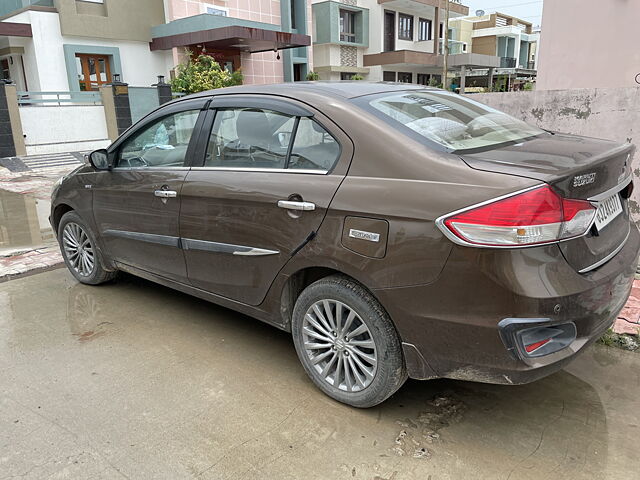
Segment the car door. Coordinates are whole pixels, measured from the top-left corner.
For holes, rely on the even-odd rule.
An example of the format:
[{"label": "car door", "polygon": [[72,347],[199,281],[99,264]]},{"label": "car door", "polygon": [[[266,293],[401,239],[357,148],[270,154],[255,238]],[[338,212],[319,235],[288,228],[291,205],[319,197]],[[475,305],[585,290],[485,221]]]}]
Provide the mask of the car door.
[{"label": "car door", "polygon": [[225,96],[214,99],[210,107],[208,122],[212,127],[203,127],[201,142],[203,163],[189,172],[183,186],[180,228],[189,279],[192,285],[222,296],[251,305],[257,305],[262,301],[275,277],[288,260],[314,236],[323,220],[332,198],[346,174],[353,152],[352,142],[337,126],[319,112],[292,100],[288,101],[268,96]]},{"label": "car door", "polygon": [[113,160],[113,169],[99,173],[93,189],[93,211],[98,230],[109,256],[117,262],[186,283],[187,279],[184,256],[180,247],[178,217],[180,209],[180,194],[197,136],[192,133],[202,125],[206,112],[201,112],[208,99],[180,102],[156,111],[112,146],[109,153]]}]

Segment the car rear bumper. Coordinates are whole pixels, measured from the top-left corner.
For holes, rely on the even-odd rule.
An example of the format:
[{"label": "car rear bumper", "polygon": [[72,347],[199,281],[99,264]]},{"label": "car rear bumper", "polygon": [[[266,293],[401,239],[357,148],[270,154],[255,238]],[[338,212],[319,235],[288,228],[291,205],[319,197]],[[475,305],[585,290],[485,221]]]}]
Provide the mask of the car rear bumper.
[{"label": "car rear bumper", "polygon": [[[557,245],[513,250],[497,250],[455,247],[440,277],[433,284],[374,290],[376,295],[388,311],[401,336],[410,377],[420,379],[440,377],[506,384],[518,384],[531,382],[561,369],[587,346],[599,338],[613,322],[629,296],[633,281],[640,249],[640,233],[633,225],[628,240],[620,252],[606,264],[586,274],[580,274],[568,265]],[[546,326],[575,324],[575,339],[560,351],[537,357],[529,357],[518,352],[507,340],[500,322],[506,319],[516,323],[522,319],[523,329],[531,319],[542,320]]]}]

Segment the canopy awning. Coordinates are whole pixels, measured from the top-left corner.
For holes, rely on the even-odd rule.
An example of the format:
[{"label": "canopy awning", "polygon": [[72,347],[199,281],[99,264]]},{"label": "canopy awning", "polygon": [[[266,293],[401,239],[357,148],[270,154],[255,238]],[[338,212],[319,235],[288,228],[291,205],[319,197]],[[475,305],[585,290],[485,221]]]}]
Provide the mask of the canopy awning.
[{"label": "canopy awning", "polygon": [[0,37],[5,36],[12,37],[32,37],[32,29],[30,24],[22,23],[4,22],[0,22]]},{"label": "canopy awning", "polygon": [[191,45],[202,45],[210,49],[236,50],[240,52],[254,53],[307,46],[311,45],[311,38],[307,35],[298,34],[245,26],[235,25],[210,29],[153,38],[150,44],[150,50],[166,50],[176,47],[187,47]]}]

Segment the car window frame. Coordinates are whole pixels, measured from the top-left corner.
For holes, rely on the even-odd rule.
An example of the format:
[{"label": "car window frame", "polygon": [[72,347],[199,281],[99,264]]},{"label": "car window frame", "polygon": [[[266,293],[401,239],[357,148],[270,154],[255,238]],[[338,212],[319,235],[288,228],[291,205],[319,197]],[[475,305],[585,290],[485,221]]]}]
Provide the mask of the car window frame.
[{"label": "car window frame", "polygon": [[[145,171],[174,170],[189,170],[197,152],[197,144],[200,137],[202,127],[205,121],[207,112],[207,108],[211,100],[210,97],[178,101],[161,107],[148,114],[130,127],[108,148],[108,153],[113,162],[113,171]],[[135,167],[118,167],[117,164],[120,159],[121,151],[126,142],[153,124],[167,117],[189,111],[199,111],[190,139],[182,166],[174,166],[152,167],[145,166]]]},{"label": "car window frame", "polygon": [[[250,172],[325,175],[331,175],[341,162],[344,150],[343,142],[334,130],[318,119],[316,114],[305,106],[299,105],[281,97],[272,98],[266,95],[221,95],[213,98],[207,109],[207,114],[200,130],[193,163],[190,169],[197,170]],[[221,167],[205,166],[207,150],[217,111],[231,108],[254,108],[272,111],[294,117],[295,121],[289,146],[285,166],[288,167],[290,157],[296,137],[298,124],[301,117],[309,118],[320,126],[335,140],[339,148],[338,154],[330,169],[325,170],[315,169],[241,167]]]}]

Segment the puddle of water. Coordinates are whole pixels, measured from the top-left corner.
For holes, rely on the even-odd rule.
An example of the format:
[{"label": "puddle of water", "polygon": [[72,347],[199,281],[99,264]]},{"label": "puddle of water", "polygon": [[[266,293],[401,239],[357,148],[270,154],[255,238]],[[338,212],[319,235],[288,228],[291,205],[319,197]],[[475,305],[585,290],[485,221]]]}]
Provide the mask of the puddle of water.
[{"label": "puddle of water", "polygon": [[0,256],[8,256],[26,250],[48,246],[56,243],[54,233],[49,223],[48,218],[50,211],[50,201],[25,194],[20,194],[0,189]]}]

